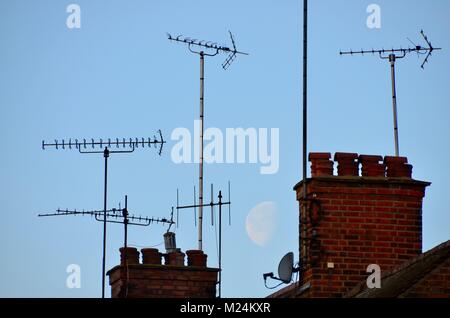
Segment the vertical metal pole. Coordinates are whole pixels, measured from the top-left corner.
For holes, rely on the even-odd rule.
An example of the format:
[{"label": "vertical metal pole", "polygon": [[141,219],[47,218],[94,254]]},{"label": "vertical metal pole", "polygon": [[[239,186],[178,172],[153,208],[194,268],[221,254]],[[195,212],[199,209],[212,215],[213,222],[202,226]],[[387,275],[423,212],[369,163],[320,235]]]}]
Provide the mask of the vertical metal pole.
[{"label": "vertical metal pole", "polygon": [[104,152],[105,163],[104,180],[104,205],[103,226],[103,250],[102,271],[102,298],[105,298],[105,279],[106,257],[106,225],[107,197],[107,171],[108,163],[109,151],[107,147],[105,147]]},{"label": "vertical metal pole", "polygon": [[[125,252],[126,254],[127,244],[127,233],[128,217],[127,200],[127,195],[125,195],[125,203],[124,220],[124,244]],[[127,261],[127,258],[126,259]]]},{"label": "vertical metal pole", "polygon": [[395,156],[399,157],[399,147],[398,134],[397,113],[396,91],[395,82],[395,62],[396,58],[395,54],[390,54],[389,56],[389,60],[391,67],[391,73],[392,91],[393,113],[394,127],[395,149]]},{"label": "vertical metal pole", "polygon": [[199,212],[198,221],[199,225],[198,230],[198,249],[202,251],[202,242],[203,208],[203,144],[204,122],[204,53],[202,50],[200,53],[200,146],[199,179]]},{"label": "vertical metal pole", "polygon": [[[304,9],[303,18],[304,23],[303,26],[303,146],[303,186],[303,204],[302,208],[306,209],[307,185],[306,183],[307,179],[307,16],[307,7],[308,1],[304,0],[303,9]],[[299,260],[301,260],[302,250],[302,245],[304,242],[299,241]],[[300,212],[299,221],[299,235],[301,235],[302,219]],[[305,213],[306,216],[306,210]]]},{"label": "vertical metal pole", "polygon": [[222,268],[221,264],[222,248],[222,195],[220,190],[219,192],[219,197],[218,195],[219,201],[219,247],[219,288],[218,297],[221,298],[221,274]]},{"label": "vertical metal pole", "polygon": [[124,220],[124,259],[125,257],[124,264],[125,265],[127,272],[127,276],[125,288],[125,298],[129,297],[128,296],[128,287],[129,277],[128,264],[127,245],[127,232],[128,218],[127,199],[127,195],[125,195],[125,207],[123,212]]}]

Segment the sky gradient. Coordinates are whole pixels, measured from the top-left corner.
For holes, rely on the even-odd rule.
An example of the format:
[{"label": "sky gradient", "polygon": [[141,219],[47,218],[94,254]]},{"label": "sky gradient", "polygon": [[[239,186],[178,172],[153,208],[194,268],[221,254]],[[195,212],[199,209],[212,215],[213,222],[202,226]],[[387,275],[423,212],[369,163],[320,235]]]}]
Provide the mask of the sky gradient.
[{"label": "sky gradient", "polygon": [[[276,271],[281,256],[292,250],[298,259],[298,205],[292,188],[301,178],[302,1],[253,0],[249,1],[104,1],[46,1],[0,0],[0,139],[2,150],[0,165],[2,219],[0,223],[1,265],[0,297],[100,297],[102,224],[86,217],[37,218],[37,214],[61,208],[78,209],[101,209],[103,204],[103,159],[101,155],[82,155],[74,150],[41,150],[41,141],[65,138],[151,137],[160,128],[168,141],[161,157],[155,150],[140,149],[130,155],[111,155],[109,163],[109,206],[117,205],[128,193],[130,213],[166,218],[176,203],[176,189],[180,188],[180,203],[191,203],[199,172],[196,164],[175,164],[171,159],[171,132],[182,126],[192,131],[198,115],[199,81],[199,59],[184,47],[167,41],[166,32],[229,44],[228,30],[233,31],[239,49],[251,54],[238,58],[226,72],[220,67],[226,55],[205,59],[205,127],[228,128],[278,128],[280,135],[280,164],[277,174],[260,174],[260,164],[210,164],[205,166],[205,196],[209,201],[209,183],[226,193],[227,181],[231,180],[232,224],[223,226],[223,297],[263,297],[272,292],[264,287],[262,273]],[[423,45],[419,32],[422,28],[435,45],[444,48],[433,56],[423,71],[421,61],[414,53],[397,63],[397,89],[399,120],[400,154],[409,157],[415,179],[433,182],[426,192],[423,211],[423,249],[428,249],[450,238],[450,215],[448,206],[449,156],[449,91],[450,2],[446,0],[424,1],[310,0],[309,25],[308,151],[345,152],[390,155],[394,152],[389,64],[375,56],[341,57],[338,50],[404,47],[411,45],[407,38]],[[257,206],[271,206],[261,214],[269,219],[271,237],[258,245],[246,233],[246,217]],[[129,243],[138,247],[156,246],[163,251],[162,238],[165,228],[156,224],[148,228],[129,228]],[[192,210],[181,213],[176,242],[182,250],[194,249],[198,245]],[[108,225],[107,270],[118,264],[123,232],[121,226]],[[216,228],[210,225],[209,209],[205,209],[205,248],[210,266],[217,266]],[[81,289],[66,288],[66,268],[70,263],[81,266]],[[70,29],[66,27],[67,5],[77,3],[81,9],[81,29]],[[381,7],[381,29],[368,29],[366,7],[373,2]]]}]

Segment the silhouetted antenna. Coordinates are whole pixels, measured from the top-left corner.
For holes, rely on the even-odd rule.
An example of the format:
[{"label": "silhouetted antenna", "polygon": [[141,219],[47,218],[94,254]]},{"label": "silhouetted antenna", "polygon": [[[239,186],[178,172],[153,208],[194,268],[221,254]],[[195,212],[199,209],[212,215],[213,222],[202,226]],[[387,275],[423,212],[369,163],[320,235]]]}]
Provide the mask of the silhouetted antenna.
[{"label": "silhouetted antenna", "polygon": [[[162,135],[161,130],[158,129],[159,139],[155,136],[152,138],[117,138],[113,139],[109,138],[106,140],[101,139],[97,140],[92,139],[69,139],[67,142],[65,139],[59,140],[54,140],[54,142],[47,143],[42,140],[42,148],[44,151],[46,147],[53,147],[56,149],[77,149],[81,153],[103,153],[103,150],[96,152],[89,151],[89,149],[93,149],[100,148],[98,149],[109,148],[124,149],[125,151],[120,152],[133,152],[137,148],[154,147],[159,148],[158,152],[160,156],[165,142]],[[116,152],[110,150],[110,153]]]},{"label": "silhouetted antenna", "polygon": [[59,140],[55,140],[54,143],[47,143],[42,140],[42,149],[44,150],[49,147],[62,150],[71,149],[76,149],[82,154],[103,154],[104,160],[104,199],[103,222],[103,250],[102,273],[102,297],[103,299],[105,294],[106,258],[106,237],[107,211],[107,195],[108,157],[112,154],[120,154],[131,153],[140,148],[144,149],[153,146],[156,148],[159,144],[159,155],[161,155],[163,147],[164,141],[161,130],[158,130],[159,138],[158,140],[156,136],[153,138],[137,138],[121,139],[117,138],[113,139],[109,138],[106,140],[101,139],[97,140],[92,139],[88,140],[84,139],[77,139],[66,141],[65,139]]},{"label": "silhouetted antenna", "polygon": [[[196,228],[197,224],[197,207],[194,207],[194,225]],[[194,192],[193,201],[195,206],[197,204],[196,197],[197,199],[196,192],[196,188],[194,185]],[[178,207],[178,204],[177,205]]]},{"label": "silhouetted antenna", "polygon": [[[146,217],[134,215],[130,215],[128,212],[127,196],[125,196],[125,207],[123,208],[114,208],[106,210],[106,222],[111,223],[117,223],[126,225],[143,226],[148,226],[152,224],[167,224],[171,225],[176,223],[173,220],[173,216],[171,216],[171,219],[164,218]],[[60,216],[89,216],[94,217],[95,221],[103,222],[104,210],[78,210],[60,209],[58,208],[55,213],[38,214],[39,217]],[[125,229],[124,243],[124,247],[127,247],[127,237]]]},{"label": "silhouetted antenna", "polygon": [[169,226],[166,232],[168,232],[166,233],[170,232],[171,225],[172,226],[175,222],[173,221],[173,217],[174,209],[172,206],[171,211],[171,216]]},{"label": "silhouetted antenna", "polygon": [[94,217],[96,221],[103,222],[122,224],[124,225],[124,240],[125,266],[127,266],[128,259],[126,253],[127,249],[128,225],[139,226],[148,226],[152,224],[169,224],[169,229],[170,231],[170,226],[174,224],[173,217],[173,208],[170,219],[163,218],[145,217],[134,215],[130,215],[128,212],[128,197],[126,194],[125,199],[125,205],[123,209],[120,208],[120,203],[118,209],[115,208],[107,210],[89,210],[87,211],[83,210],[81,211],[65,209],[67,210],[56,209],[56,213],[39,214],[38,217],[63,216],[75,216],[77,215]]},{"label": "silhouetted antenna", "polygon": [[428,39],[426,35],[424,33],[422,29],[421,32],[420,32],[422,36],[427,43],[428,46],[427,55],[424,60],[421,66],[422,70],[423,69],[425,64],[428,63],[428,60],[434,50],[441,50],[441,48],[434,48],[431,43]]},{"label": "silhouetted antenna", "polygon": [[415,44],[411,39],[407,38],[415,47],[404,48],[400,48],[384,49],[385,48],[375,50],[373,49],[369,50],[365,50],[353,51],[354,50],[346,51],[340,51],[340,55],[355,55],[374,54],[378,54],[380,58],[385,59],[389,59],[389,54],[395,54],[396,59],[402,58],[406,56],[406,54],[410,53],[415,52],[419,54],[427,54],[422,64],[421,63],[421,68],[424,68],[425,63],[427,63],[429,58],[434,50],[440,50],[443,48],[434,48],[431,43],[422,31],[420,33],[426,42],[428,47],[425,47]]},{"label": "silhouetted antenna", "polygon": [[[395,75],[395,60],[403,58],[409,53],[415,52],[418,54],[427,54],[421,65],[422,70],[425,64],[427,63],[433,51],[437,50],[441,50],[441,48],[434,48],[429,40],[422,30],[420,32],[426,43],[427,47],[416,45],[414,47],[404,48],[399,48],[371,50],[366,50],[354,51],[352,50],[344,52],[340,51],[340,55],[351,55],[378,54],[381,59],[385,59],[389,60],[391,67],[392,96],[393,106],[394,128],[395,155],[399,157],[398,125],[397,120],[397,105],[396,98]],[[407,40],[414,44],[410,39]]]},{"label": "silhouetted antenna", "polygon": [[[222,64],[223,69],[227,69],[231,64],[234,60],[237,54],[246,55],[250,54],[243,52],[237,50],[234,38],[230,30],[229,32],[230,37],[232,44],[232,48],[222,45],[218,45],[216,42],[193,39],[179,35],[175,37],[168,33],[167,34],[168,40],[188,45],[188,49],[193,53],[199,54],[203,54],[205,56],[214,56],[220,53],[227,53],[229,54],[225,61]],[[205,51],[198,51],[194,50],[195,46],[201,50],[206,50],[211,53],[205,53]]]},{"label": "silhouetted antenna", "polygon": [[229,54],[228,56],[222,65],[223,69],[227,69],[238,54],[245,55],[249,54],[237,50],[234,38],[231,32],[229,31],[232,44],[232,48],[224,45],[219,45],[215,42],[193,39],[180,35],[174,37],[171,34],[167,33],[168,40],[188,45],[189,52],[200,55],[200,131],[199,142],[200,140],[199,155],[199,201],[198,208],[199,206],[198,221],[198,249],[203,250],[202,242],[203,230],[203,186],[204,176],[203,165],[204,159],[203,155],[204,139],[204,56],[215,56],[220,53],[225,53]]},{"label": "silhouetted antenna", "polygon": [[[231,202],[231,188],[230,181],[228,181],[228,202]],[[228,212],[229,226],[231,226],[231,205],[232,204],[228,205]]]},{"label": "silhouetted antenna", "polygon": [[[214,205],[210,204],[211,211],[210,215],[211,221],[211,226],[214,226]],[[210,194],[211,198],[210,202],[212,203],[214,200],[214,194],[213,185],[212,183],[211,183],[210,187],[211,185]]]},{"label": "silhouetted antenna", "polygon": [[[220,299],[221,295],[221,287],[222,255],[222,205],[228,205],[229,209],[229,221],[231,225],[231,201],[229,200],[225,202],[222,201],[222,191],[219,191],[218,197],[218,201],[214,203],[213,186],[211,183],[211,199],[210,203],[206,203],[201,205],[195,203],[195,195],[194,198],[194,204],[181,206],[179,205],[179,201],[178,188],[177,191],[177,205],[176,209],[178,214],[178,210],[187,209],[194,209],[194,210],[198,207],[211,207],[211,220],[215,219],[214,218],[214,207],[217,206],[219,207],[219,254],[219,267],[218,296]],[[228,192],[230,193],[230,182],[228,182]],[[229,199],[230,198],[230,194],[228,194]],[[213,226],[213,221],[211,221]],[[178,219],[177,222],[178,225]]]}]

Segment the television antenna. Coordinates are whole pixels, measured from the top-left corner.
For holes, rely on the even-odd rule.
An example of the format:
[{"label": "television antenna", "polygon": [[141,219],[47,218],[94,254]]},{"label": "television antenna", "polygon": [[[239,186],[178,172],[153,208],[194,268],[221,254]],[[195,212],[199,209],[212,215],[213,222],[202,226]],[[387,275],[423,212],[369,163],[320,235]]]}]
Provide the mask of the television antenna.
[{"label": "television antenna", "polygon": [[222,200],[222,191],[219,191],[218,196],[218,201],[214,201],[214,195],[213,184],[211,184],[211,199],[210,203],[196,203],[195,186],[194,189],[194,200],[193,204],[189,205],[179,205],[179,193],[177,188],[177,204],[176,208],[177,212],[176,224],[179,225],[179,210],[188,209],[194,209],[194,221],[195,219],[195,213],[197,208],[210,207],[211,209],[211,225],[215,226],[214,225],[214,214],[215,212],[214,207],[217,206],[219,207],[218,217],[219,223],[219,230],[218,257],[219,268],[218,291],[218,298],[221,298],[222,272],[222,205],[228,205],[228,221],[231,226],[231,210],[230,187],[230,182],[228,182],[228,201],[224,202]]},{"label": "television antenna", "polygon": [[108,159],[111,154],[124,154],[131,153],[140,148],[149,148],[153,145],[156,149],[159,145],[159,155],[161,155],[164,143],[167,143],[163,138],[161,130],[158,129],[159,139],[155,136],[153,138],[131,138],[127,139],[123,138],[119,140],[119,138],[113,139],[109,138],[106,140],[101,139],[97,140],[92,139],[88,140],[84,139],[76,139],[67,141],[64,139],[60,140],[56,140],[52,143],[47,143],[42,140],[42,149],[44,150],[49,147],[59,150],[67,150],[76,149],[82,154],[103,154],[104,160],[104,198],[103,221],[103,247],[102,270],[102,298],[105,298],[106,255],[106,240],[107,208],[107,194],[108,172]]},{"label": "television antenna", "polygon": [[[96,221],[105,222],[105,217],[107,222],[109,223],[124,224],[124,242],[123,244],[125,256],[125,266],[127,266],[128,259],[126,253],[127,253],[128,239],[128,225],[137,226],[148,226],[152,224],[168,224],[169,228],[175,223],[173,220],[173,208],[170,219],[163,218],[159,218],[131,215],[128,212],[128,196],[125,194],[125,204],[124,208],[121,208],[119,203],[119,208],[114,208],[106,210],[95,210],[81,211],[65,209],[65,210],[58,208],[55,213],[38,214],[38,217],[63,216],[89,216],[94,217]],[[128,290],[128,282],[126,287]]]},{"label": "television antenna", "polygon": [[[148,226],[152,224],[168,224],[170,226],[176,223],[173,220],[173,214],[170,219],[164,218],[160,218],[132,215],[128,214],[128,196],[125,194],[125,204],[124,208],[121,208],[119,203],[119,208],[114,208],[106,210],[106,222],[111,223],[124,224],[124,248],[127,248],[128,244],[127,243],[128,231],[127,227],[130,225],[135,226]],[[104,210],[78,210],[60,209],[58,208],[55,213],[38,214],[38,217],[63,216],[89,216],[94,217],[96,221],[103,222]]]},{"label": "television antenna", "polygon": [[248,53],[242,52],[237,50],[234,38],[231,32],[229,31],[230,38],[232,43],[232,48],[227,46],[217,44],[216,42],[194,39],[180,35],[175,37],[168,33],[167,34],[168,40],[188,45],[189,52],[200,55],[200,133],[199,140],[200,138],[199,161],[199,201],[198,208],[199,206],[198,223],[198,249],[203,250],[202,234],[203,226],[203,179],[203,165],[204,159],[203,155],[204,125],[204,56],[214,57],[220,53],[224,53],[228,54],[227,58],[222,64],[222,68],[225,70],[229,68],[238,54],[243,55],[248,55]]},{"label": "television antenna", "polygon": [[[294,258],[294,255],[291,251],[282,258],[279,264],[278,269],[278,277],[275,277],[273,272],[263,274],[264,281],[265,287],[269,289],[273,289],[283,284],[289,284],[292,280],[293,273],[298,272],[300,268],[294,266],[293,262]],[[267,277],[275,280],[282,281],[278,285],[271,287],[267,286]]]},{"label": "television antenna", "polygon": [[428,62],[431,56],[433,51],[442,49],[433,47],[427,36],[424,33],[422,29],[420,33],[421,34],[426,43],[427,48],[416,44],[414,47],[404,48],[389,49],[373,50],[363,50],[357,51],[349,50],[351,51],[340,52],[340,55],[358,55],[371,54],[373,55],[378,54],[381,59],[389,60],[391,68],[392,96],[393,110],[394,130],[395,152],[395,156],[399,156],[398,126],[397,121],[397,105],[396,96],[395,73],[395,60],[404,58],[408,54],[414,52],[420,55],[426,55],[423,61],[422,60],[421,68],[424,69],[424,65]]}]

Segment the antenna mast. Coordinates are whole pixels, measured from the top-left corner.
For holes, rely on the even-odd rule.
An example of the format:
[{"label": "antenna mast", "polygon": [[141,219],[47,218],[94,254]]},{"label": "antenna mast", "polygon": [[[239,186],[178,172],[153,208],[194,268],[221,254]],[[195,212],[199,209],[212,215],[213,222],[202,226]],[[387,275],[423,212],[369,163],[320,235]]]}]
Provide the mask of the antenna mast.
[{"label": "antenna mast", "polygon": [[[119,140],[117,137],[114,141],[109,138],[106,142],[101,139],[96,141],[92,138],[89,142],[84,138],[81,142],[76,138],[73,142],[71,138],[67,143],[63,138],[61,141],[55,140],[54,143],[47,143],[42,140],[42,148],[44,151],[46,147],[51,147],[63,150],[77,149],[82,154],[103,154],[104,160],[104,194],[103,198],[104,202],[103,217],[103,247],[102,270],[102,299],[105,295],[106,258],[106,234],[107,212],[107,194],[108,172],[108,159],[111,154],[120,154],[131,153],[135,151],[135,149],[159,145],[159,155],[161,155],[163,146],[165,142],[162,136],[161,130],[158,131],[160,139],[158,140],[155,135],[153,139],[149,138],[131,139],[133,138]],[[114,145],[116,150],[110,150]]]},{"label": "antenna mast", "polygon": [[421,29],[421,34],[425,41],[428,47],[423,47],[419,45],[405,49],[401,48],[394,49],[368,50],[352,51],[340,52],[340,55],[362,55],[370,53],[373,54],[378,54],[381,59],[385,59],[389,61],[391,70],[392,94],[393,113],[394,129],[395,156],[399,156],[398,126],[397,119],[397,100],[396,96],[395,73],[395,60],[404,58],[408,53],[416,52],[418,54],[427,54],[421,65],[421,68],[424,69],[424,65],[428,62],[429,58],[434,50],[441,50],[441,48],[434,48],[429,40]]},{"label": "antenna mast", "polygon": [[[302,155],[303,159],[302,166],[302,171],[303,177],[302,181],[303,185],[303,202],[303,206],[300,202],[301,207],[301,211],[299,217],[299,233],[300,239],[302,236],[302,228],[304,228],[304,232],[303,237],[306,237],[306,225],[302,226],[303,222],[306,218],[307,209],[306,205],[307,193],[307,51],[307,46],[308,6],[308,0],[304,0],[303,5],[303,74],[303,116],[302,139],[303,137],[302,145],[303,151]],[[300,264],[302,254],[305,255],[306,247],[306,241],[299,239],[299,260]]]},{"label": "antenna mast", "polygon": [[[66,209],[66,210],[57,209],[56,213],[38,214],[39,217],[79,215],[84,216],[94,216],[96,221],[103,222],[122,224],[124,225],[124,240],[125,266],[128,266],[127,250],[128,242],[128,225],[141,226],[148,226],[153,223],[160,224],[169,224],[169,228],[175,223],[173,220],[173,212],[171,215],[171,219],[169,220],[165,218],[154,218],[131,215],[128,212],[128,196],[125,194],[125,206],[122,210],[120,207],[107,210],[98,210],[84,211],[70,210]],[[125,295],[128,295],[128,281],[126,287]],[[103,280],[101,285],[104,287]],[[107,239],[105,235],[103,239]]]},{"label": "antenna mast", "polygon": [[[195,201],[195,194],[194,197],[194,204],[190,205],[179,206],[178,189],[177,192],[177,207],[176,205],[177,213],[177,226],[179,225],[178,218],[178,211],[184,209],[193,209],[207,207],[211,207],[211,221],[214,226],[214,207],[217,206],[219,207],[219,238],[218,255],[219,269],[218,292],[218,298],[221,298],[222,272],[222,205],[228,205],[228,213],[229,225],[231,225],[231,213],[230,186],[230,182],[228,182],[228,201],[224,202],[222,200],[222,191],[219,191],[218,197],[218,201],[214,202],[213,186],[211,183],[211,199],[210,203],[206,203],[198,204]],[[194,190],[195,193],[195,187]]]},{"label": "antenna mast", "polygon": [[168,40],[182,43],[188,45],[189,52],[200,55],[200,128],[199,171],[199,201],[198,208],[199,206],[198,223],[199,224],[198,231],[198,249],[203,251],[203,240],[202,236],[203,222],[203,186],[204,182],[203,173],[204,175],[203,164],[204,159],[203,155],[204,139],[203,133],[204,135],[204,56],[215,56],[221,53],[225,53],[229,54],[225,61],[222,63],[222,67],[225,71],[230,66],[236,57],[237,54],[248,55],[248,53],[241,52],[237,50],[232,33],[229,30],[229,33],[233,48],[219,45],[214,42],[188,38],[181,35],[173,38],[171,34],[167,33]]}]

